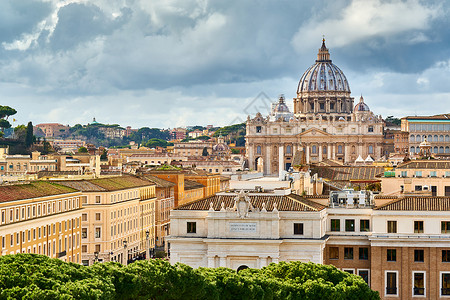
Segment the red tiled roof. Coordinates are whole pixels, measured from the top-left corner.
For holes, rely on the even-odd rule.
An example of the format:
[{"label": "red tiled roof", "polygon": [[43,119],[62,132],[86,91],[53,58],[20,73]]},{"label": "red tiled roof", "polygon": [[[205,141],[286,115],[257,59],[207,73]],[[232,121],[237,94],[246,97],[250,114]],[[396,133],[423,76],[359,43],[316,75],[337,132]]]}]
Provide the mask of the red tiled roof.
[{"label": "red tiled roof", "polygon": [[74,188],[83,191],[87,192],[102,191],[112,191],[132,188],[155,185],[156,184],[152,182],[138,177],[126,175],[125,176],[121,176],[88,180],[62,181],[59,182],[60,184]]},{"label": "red tiled roof", "polygon": [[65,194],[69,193],[78,192],[75,189],[52,182],[42,181],[36,181],[26,184],[21,184],[0,186],[0,202],[5,202],[26,199],[42,197],[47,196]]},{"label": "red tiled roof", "polygon": [[[305,199],[298,195],[291,194],[289,195],[250,195],[249,197],[252,204],[255,209],[262,209],[262,204],[265,203],[265,207],[267,211],[272,211],[275,202],[277,206],[278,211],[306,211],[315,212],[323,210],[325,206]],[[233,207],[236,194],[232,194],[230,195],[215,195],[202,199],[178,207],[174,210],[209,210],[211,201],[213,204],[214,211],[219,211],[221,208],[221,203],[223,202],[225,207]]]},{"label": "red tiled roof", "polygon": [[395,169],[450,169],[450,160],[413,160],[415,161],[410,161],[400,165]]},{"label": "red tiled roof", "polygon": [[450,211],[450,197],[438,197],[434,196],[424,197],[413,197],[407,197],[399,198],[390,202],[375,208],[375,210],[403,211]]},{"label": "red tiled roof", "polygon": [[369,166],[363,167],[320,167],[319,166],[311,168],[311,174],[318,174],[318,176],[333,181],[339,181],[362,180],[371,180],[375,179],[377,175],[383,174],[384,170],[384,167],[373,167]]}]

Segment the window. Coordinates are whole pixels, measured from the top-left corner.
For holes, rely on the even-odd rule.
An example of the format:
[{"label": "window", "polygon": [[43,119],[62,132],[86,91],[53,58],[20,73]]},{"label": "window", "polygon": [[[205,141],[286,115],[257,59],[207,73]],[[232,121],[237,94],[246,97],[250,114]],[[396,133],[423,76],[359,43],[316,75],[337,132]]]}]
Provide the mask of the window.
[{"label": "window", "polygon": [[355,230],[355,220],[351,219],[349,220],[345,220],[345,231],[352,232],[356,231]]},{"label": "window", "polygon": [[369,145],[368,149],[368,153],[371,154],[373,154],[373,146],[371,145]]},{"label": "window", "polygon": [[369,231],[369,220],[360,220],[360,231]]},{"label": "window", "polygon": [[340,231],[340,220],[338,219],[331,219],[331,231]]},{"label": "window", "polygon": [[330,247],[329,250],[329,255],[330,259],[339,259],[339,248],[337,247]]},{"label": "window", "polygon": [[397,233],[397,221],[387,221],[387,229],[388,233]]},{"label": "window", "polygon": [[87,245],[82,245],[82,252],[85,253],[87,252]]},{"label": "window", "polygon": [[96,244],[98,245],[95,245],[95,251],[99,253],[100,253],[101,249],[101,245],[100,244]]},{"label": "window", "polygon": [[261,133],[261,130],[262,132],[261,126],[256,126],[256,133]]},{"label": "window", "polygon": [[83,238],[87,238],[87,228],[82,228],[82,232],[81,237]]},{"label": "window", "polygon": [[353,248],[351,247],[345,247],[344,250],[344,259],[347,259],[352,260],[353,258]]},{"label": "window", "polygon": [[441,233],[450,233],[450,221],[441,221]]},{"label": "window", "polygon": [[401,171],[401,177],[407,177],[407,171]]},{"label": "window", "polygon": [[396,261],[396,249],[387,249],[387,261],[394,262]]},{"label": "window", "polygon": [[95,218],[98,222],[101,218],[101,214],[100,213],[96,213],[96,216]]},{"label": "window", "polygon": [[413,295],[424,296],[425,296],[425,273],[423,272],[413,272]]},{"label": "window", "polygon": [[187,233],[196,233],[196,222],[187,222]]},{"label": "window", "polygon": [[392,271],[386,271],[386,295],[397,295],[397,274],[399,273]]},{"label": "window", "polygon": [[424,231],[424,226],[423,221],[414,221],[414,233],[423,233]]},{"label": "window", "polygon": [[414,252],[414,261],[417,262],[424,262],[424,250],[422,249],[415,249]]},{"label": "window", "polygon": [[303,223],[294,223],[294,234],[297,235],[303,235]]},{"label": "window", "polygon": [[343,153],[343,149],[342,145],[338,145],[338,154],[342,154]]},{"label": "window", "polygon": [[450,262],[450,250],[442,250],[442,262]]},{"label": "window", "polygon": [[450,296],[450,273],[441,273],[441,295],[446,296]]},{"label": "window", "polygon": [[415,171],[415,177],[422,177],[422,171]]},{"label": "window", "polygon": [[368,284],[369,284],[369,270],[358,270],[358,275],[363,278],[364,281]]},{"label": "window", "polygon": [[257,146],[256,152],[257,154],[261,154],[262,153],[261,150],[261,146]]},{"label": "window", "polygon": [[368,128],[368,132],[373,132],[373,126],[369,126]]},{"label": "window", "polygon": [[362,260],[368,260],[369,254],[369,249],[366,247],[361,247],[363,248],[359,248],[359,259]]},{"label": "window", "polygon": [[430,177],[437,177],[437,171],[430,171]]},{"label": "window", "polygon": [[95,196],[95,203],[97,204],[101,203],[101,196]]},{"label": "window", "polygon": [[82,215],[82,221],[87,221],[87,215],[88,214],[84,213]]},{"label": "window", "polygon": [[101,229],[102,228],[99,227],[95,228],[95,238],[101,238]]}]

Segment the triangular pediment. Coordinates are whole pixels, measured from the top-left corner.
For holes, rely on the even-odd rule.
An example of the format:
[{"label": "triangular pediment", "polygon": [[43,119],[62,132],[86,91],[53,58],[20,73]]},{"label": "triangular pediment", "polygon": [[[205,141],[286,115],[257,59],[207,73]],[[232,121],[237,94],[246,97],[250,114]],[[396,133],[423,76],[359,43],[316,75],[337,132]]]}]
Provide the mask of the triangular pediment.
[{"label": "triangular pediment", "polygon": [[311,128],[303,132],[298,134],[297,136],[303,136],[301,137],[310,136],[331,136],[332,134],[326,132],[320,129],[316,128]]}]

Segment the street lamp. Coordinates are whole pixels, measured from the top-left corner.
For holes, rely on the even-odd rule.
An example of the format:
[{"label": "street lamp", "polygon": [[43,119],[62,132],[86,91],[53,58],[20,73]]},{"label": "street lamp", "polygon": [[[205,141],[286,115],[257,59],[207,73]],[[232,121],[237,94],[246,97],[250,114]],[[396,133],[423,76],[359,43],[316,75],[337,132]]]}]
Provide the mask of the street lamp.
[{"label": "street lamp", "polygon": [[127,265],[128,258],[127,249],[127,240],[123,240],[124,252],[123,259],[124,257],[124,265]]},{"label": "street lamp", "polygon": [[98,262],[99,252],[95,251],[94,254],[94,263],[97,263]]},{"label": "street lamp", "polygon": [[149,247],[150,249],[149,242],[149,235],[150,233],[148,229],[145,233],[146,235],[146,257],[148,261],[150,258],[150,251]]}]

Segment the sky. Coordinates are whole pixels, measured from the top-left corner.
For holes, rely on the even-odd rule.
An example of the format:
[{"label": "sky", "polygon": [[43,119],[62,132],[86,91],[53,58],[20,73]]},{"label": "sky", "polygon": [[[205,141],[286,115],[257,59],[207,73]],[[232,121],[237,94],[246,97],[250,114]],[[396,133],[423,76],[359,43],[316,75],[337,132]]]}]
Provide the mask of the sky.
[{"label": "sky", "polygon": [[303,0],[245,0],[90,0],[86,1],[66,0],[1,0],[0,8],[0,104],[14,107],[17,111],[13,125],[50,122],[73,125],[90,123],[94,117],[98,122],[123,126],[171,128],[177,126],[208,125],[223,126],[245,121],[248,115],[254,116],[257,110],[266,115],[271,104],[283,93],[290,105],[295,96],[299,79],[305,70],[314,63],[324,35],[333,61],[345,74],[356,103],[361,95],[374,113],[383,117],[450,113],[450,1],[326,0],[309,1]]}]

